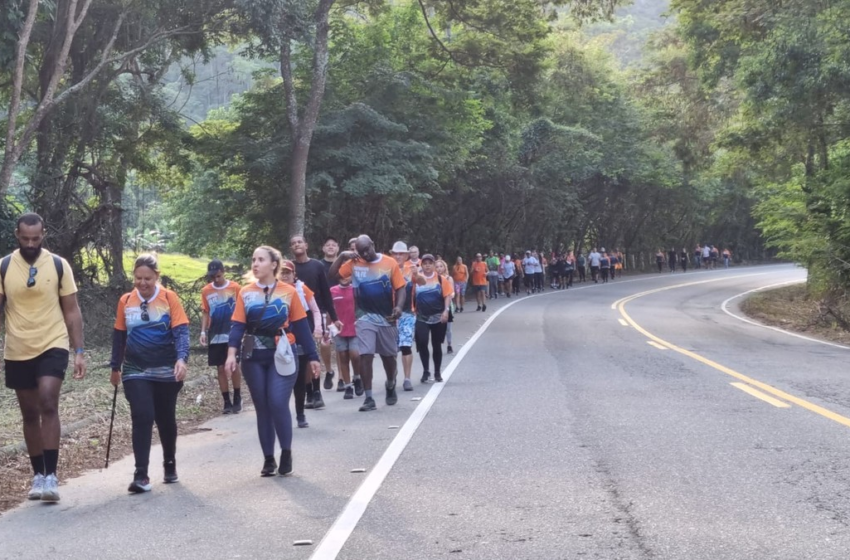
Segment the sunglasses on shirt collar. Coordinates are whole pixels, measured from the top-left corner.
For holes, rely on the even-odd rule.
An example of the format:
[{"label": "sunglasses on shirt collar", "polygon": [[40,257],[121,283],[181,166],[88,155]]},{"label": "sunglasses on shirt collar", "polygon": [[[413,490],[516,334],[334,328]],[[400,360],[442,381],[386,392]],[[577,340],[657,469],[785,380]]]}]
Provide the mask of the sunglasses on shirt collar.
[{"label": "sunglasses on shirt collar", "polygon": [[26,286],[30,288],[36,285],[36,276],[39,270],[35,266],[31,266],[29,270],[29,275]]}]

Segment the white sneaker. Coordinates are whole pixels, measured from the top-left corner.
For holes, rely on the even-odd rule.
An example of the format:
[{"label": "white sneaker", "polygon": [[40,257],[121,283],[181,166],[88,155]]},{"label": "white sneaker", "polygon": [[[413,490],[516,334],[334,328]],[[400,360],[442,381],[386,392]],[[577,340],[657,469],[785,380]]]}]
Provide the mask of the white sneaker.
[{"label": "white sneaker", "polygon": [[32,486],[28,493],[28,500],[41,500],[43,492],[45,477],[40,473],[33,476]]},{"label": "white sneaker", "polygon": [[58,489],[58,480],[55,474],[48,474],[44,479],[43,487],[41,496],[41,500],[47,502],[58,502],[60,499]]}]

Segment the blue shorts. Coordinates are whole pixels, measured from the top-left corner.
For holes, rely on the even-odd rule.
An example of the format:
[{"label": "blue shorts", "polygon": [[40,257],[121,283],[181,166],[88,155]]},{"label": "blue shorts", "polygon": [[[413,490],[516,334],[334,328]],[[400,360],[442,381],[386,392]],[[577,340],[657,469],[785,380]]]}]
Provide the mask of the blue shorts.
[{"label": "blue shorts", "polygon": [[404,312],[397,321],[398,335],[398,347],[413,347],[416,319],[414,314]]}]

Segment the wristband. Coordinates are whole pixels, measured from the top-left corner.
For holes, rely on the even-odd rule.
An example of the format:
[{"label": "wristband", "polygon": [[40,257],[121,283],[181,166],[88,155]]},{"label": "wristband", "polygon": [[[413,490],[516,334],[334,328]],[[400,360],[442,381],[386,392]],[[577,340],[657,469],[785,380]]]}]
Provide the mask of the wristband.
[{"label": "wristband", "polygon": [[207,331],[203,330],[202,330],[200,334],[202,335],[206,335],[207,333]]},{"label": "wristband", "polygon": [[80,354],[84,354],[84,349],[82,348],[76,348],[75,350],[75,354],[79,355]]}]

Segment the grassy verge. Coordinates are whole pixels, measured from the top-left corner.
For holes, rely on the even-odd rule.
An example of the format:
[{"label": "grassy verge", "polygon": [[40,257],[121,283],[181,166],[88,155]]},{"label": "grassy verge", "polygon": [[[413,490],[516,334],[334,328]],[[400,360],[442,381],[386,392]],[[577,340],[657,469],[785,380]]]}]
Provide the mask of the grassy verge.
[{"label": "grassy verge", "polygon": [[834,320],[824,314],[818,302],[809,298],[804,283],[753,294],[742,304],[742,310],[750,317],[765,324],[842,344],[850,344],[850,332],[841,328]]}]

